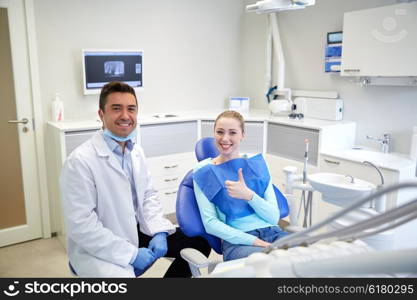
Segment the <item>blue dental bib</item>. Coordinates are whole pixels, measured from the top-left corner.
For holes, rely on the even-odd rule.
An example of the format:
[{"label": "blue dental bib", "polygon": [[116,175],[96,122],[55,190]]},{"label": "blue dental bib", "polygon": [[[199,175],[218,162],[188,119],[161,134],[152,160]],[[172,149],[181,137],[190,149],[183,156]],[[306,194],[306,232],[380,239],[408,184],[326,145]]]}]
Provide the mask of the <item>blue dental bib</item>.
[{"label": "blue dental bib", "polygon": [[193,177],[196,182],[201,189],[205,196],[225,214],[227,223],[232,220],[250,215],[254,213],[253,208],[244,200],[230,197],[225,186],[225,180],[238,181],[238,169],[242,168],[244,180],[247,186],[258,195],[263,198],[266,189],[269,183],[270,179],[269,171],[262,155],[258,154],[250,158],[237,158],[218,165],[209,164],[201,168],[194,172]]}]

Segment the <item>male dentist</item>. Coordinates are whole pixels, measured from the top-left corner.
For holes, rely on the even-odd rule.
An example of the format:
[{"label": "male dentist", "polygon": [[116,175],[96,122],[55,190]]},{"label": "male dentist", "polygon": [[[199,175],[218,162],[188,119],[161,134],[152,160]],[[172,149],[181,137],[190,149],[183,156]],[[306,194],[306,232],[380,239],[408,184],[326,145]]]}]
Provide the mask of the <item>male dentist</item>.
[{"label": "male dentist", "polygon": [[60,179],[68,244],[67,248],[70,263],[78,276],[85,277],[136,277],[143,273],[161,256],[176,258],[163,277],[191,277],[188,265],[180,256],[180,251],[184,248],[196,248],[207,256],[211,252],[208,244],[202,237],[188,238],[165,217],[156,192],[153,188],[142,148],[135,143],[138,107],[135,91],[129,85],[119,82],[110,82],[102,88],[99,101],[99,115],[103,123],[103,129],[96,133],[92,138],[75,149],[67,159],[63,167]]}]

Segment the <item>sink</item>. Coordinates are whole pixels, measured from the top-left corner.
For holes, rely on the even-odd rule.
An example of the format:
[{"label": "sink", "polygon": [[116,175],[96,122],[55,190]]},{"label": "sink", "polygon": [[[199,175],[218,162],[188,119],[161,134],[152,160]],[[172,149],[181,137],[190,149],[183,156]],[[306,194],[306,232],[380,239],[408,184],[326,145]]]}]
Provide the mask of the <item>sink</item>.
[{"label": "sink", "polygon": [[[322,200],[343,207],[349,205],[356,200],[367,195],[371,194],[376,187],[374,184],[357,178],[354,178],[353,184],[351,177],[347,177],[344,175],[333,173],[316,173],[308,176],[309,182],[313,188],[322,194]],[[364,205],[369,207],[369,203]]]}]

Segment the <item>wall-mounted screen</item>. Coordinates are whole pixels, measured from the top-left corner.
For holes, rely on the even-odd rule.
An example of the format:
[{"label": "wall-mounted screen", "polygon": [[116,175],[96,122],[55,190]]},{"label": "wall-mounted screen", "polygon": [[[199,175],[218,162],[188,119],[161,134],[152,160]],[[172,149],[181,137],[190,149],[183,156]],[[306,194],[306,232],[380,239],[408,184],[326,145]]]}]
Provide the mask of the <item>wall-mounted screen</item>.
[{"label": "wall-mounted screen", "polygon": [[96,94],[100,93],[102,87],[107,83],[113,81],[120,81],[130,85],[131,86],[136,89],[143,88],[143,51],[139,50],[109,50],[85,49],[82,50],[83,72],[83,86],[84,94]]}]

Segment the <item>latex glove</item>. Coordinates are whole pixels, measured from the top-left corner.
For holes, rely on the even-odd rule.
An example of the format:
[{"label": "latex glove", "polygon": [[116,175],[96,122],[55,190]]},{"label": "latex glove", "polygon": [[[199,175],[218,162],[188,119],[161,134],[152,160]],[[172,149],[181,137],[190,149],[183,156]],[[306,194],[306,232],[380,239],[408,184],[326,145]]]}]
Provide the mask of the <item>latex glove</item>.
[{"label": "latex glove", "polygon": [[149,248],[153,252],[156,258],[162,257],[166,255],[168,249],[167,242],[167,237],[168,233],[164,232],[160,232],[156,234],[155,234],[149,243],[148,249]]},{"label": "latex glove", "polygon": [[135,274],[140,274],[142,273],[157,259],[154,254],[150,249],[146,248],[139,248],[138,251],[137,255],[133,263],[132,264],[135,270]]},{"label": "latex glove", "polygon": [[252,199],[253,195],[253,191],[247,187],[244,179],[242,170],[241,167],[238,171],[238,181],[234,181],[226,180],[225,183],[229,196],[234,197],[232,198],[242,199],[248,201]]}]

